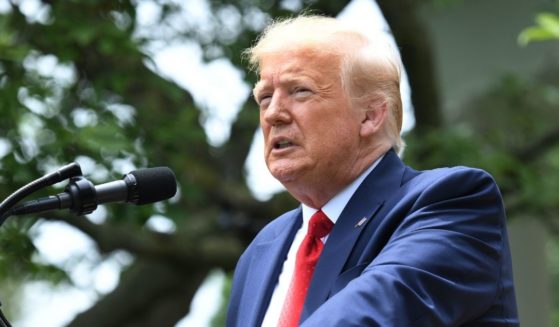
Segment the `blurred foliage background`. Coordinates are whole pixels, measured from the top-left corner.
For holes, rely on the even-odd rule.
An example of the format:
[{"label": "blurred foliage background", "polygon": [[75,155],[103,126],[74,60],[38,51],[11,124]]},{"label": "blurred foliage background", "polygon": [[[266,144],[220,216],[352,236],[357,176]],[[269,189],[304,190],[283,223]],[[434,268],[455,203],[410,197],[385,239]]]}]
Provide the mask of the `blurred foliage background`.
[{"label": "blurred foliage background", "polygon": [[[7,316],[16,321],[22,313],[21,287],[33,281],[47,281],[54,285],[78,286],[70,272],[87,258],[72,258],[60,264],[47,261],[35,243],[40,225],[63,223],[85,234],[93,243],[94,265],[120,254],[126,257],[117,286],[98,296],[94,305],[75,316],[68,326],[173,326],[188,313],[192,298],[208,275],[217,269],[230,274],[240,253],[260,228],[278,214],[298,204],[283,191],[266,200],[257,200],[247,185],[246,159],[259,124],[256,106],[247,94],[222,142],[214,142],[206,127],[213,114],[197,95],[162,74],[153,59],[159,51],[172,44],[193,44],[206,63],[227,62],[234,66],[248,86],[256,80],[241,59],[241,51],[249,46],[270,19],[293,15],[303,10],[330,16],[337,16],[351,1],[295,0],[200,0],[205,18],[182,2],[170,0],[73,0],[69,1],[11,0],[0,2],[0,194],[2,200],[23,185],[68,162],[77,161],[95,184],[120,178],[132,168],[168,166],[175,172],[180,187],[178,195],[168,202],[145,206],[104,205],[95,216],[77,217],[61,212],[8,219],[0,231],[0,299]],[[559,67],[556,60],[559,41],[559,4],[551,1],[536,1],[522,26],[511,35],[499,35],[499,14],[509,9],[501,2],[493,5],[494,26],[481,26],[481,31],[496,32],[495,44],[507,41],[517,52],[531,47],[549,60],[529,73],[487,71],[486,83],[457,103],[448,100],[450,85],[442,83],[443,65],[426,11],[444,18],[476,0],[378,0],[379,5],[400,48],[410,82],[416,126],[405,137],[408,144],[404,161],[418,169],[460,164],[480,167],[491,172],[502,188],[510,220],[534,220],[543,226],[549,238],[547,267],[541,267],[550,278],[550,312],[549,323],[559,327],[559,191]],[[149,23],[140,24],[139,8],[151,8],[155,13]],[[465,30],[475,28],[476,13],[465,10],[461,15],[473,25],[461,26]],[[161,231],[149,223],[157,219],[172,227]],[[213,325],[223,326],[224,304]],[[41,196],[61,191],[64,184],[36,195]],[[457,37],[456,44],[467,44],[470,40]]]}]

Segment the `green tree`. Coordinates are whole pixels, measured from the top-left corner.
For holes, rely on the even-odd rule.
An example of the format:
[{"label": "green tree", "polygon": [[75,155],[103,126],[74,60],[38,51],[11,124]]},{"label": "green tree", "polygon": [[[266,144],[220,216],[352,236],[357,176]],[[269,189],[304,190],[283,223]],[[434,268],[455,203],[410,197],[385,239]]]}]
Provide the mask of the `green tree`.
[{"label": "green tree", "polygon": [[[0,16],[0,91],[2,118],[0,132],[3,149],[0,196],[4,198],[20,186],[62,164],[77,159],[92,162],[95,168],[94,183],[116,178],[121,173],[115,163],[125,161],[138,167],[166,165],[175,170],[180,187],[180,197],[172,204],[138,207],[107,206],[106,222],[100,223],[58,212],[25,218],[12,218],[5,225],[1,236],[2,254],[2,276],[10,283],[31,279],[46,279],[69,282],[64,269],[42,264],[30,238],[33,225],[39,221],[63,221],[88,235],[95,243],[99,252],[106,256],[117,250],[125,250],[134,256],[134,263],[123,272],[121,282],[115,290],[98,301],[93,307],[77,316],[70,326],[171,326],[186,314],[193,295],[209,272],[216,267],[231,271],[241,251],[254,234],[267,220],[294,204],[290,197],[281,194],[264,203],[255,199],[248,190],[243,173],[245,160],[257,123],[254,104],[248,100],[232,128],[231,141],[221,146],[211,146],[202,127],[204,110],[197,105],[189,93],[150,69],[150,58],[144,48],[155,36],[136,35],[136,7],[131,1],[75,1],[67,2],[41,1],[41,9],[29,14],[18,2],[9,2],[10,9]],[[215,12],[204,35],[200,33],[200,26],[188,26],[163,37],[164,42],[183,40],[200,44],[207,53],[226,50],[238,37],[246,44],[251,35],[225,33],[224,15],[236,10],[231,4],[222,4]],[[173,29],[173,19],[181,13],[179,4],[162,1],[153,3],[160,9],[159,27]],[[175,233],[158,233],[145,228],[145,222],[154,215],[163,215],[173,220],[177,226]],[[63,77],[41,71],[44,62],[51,64]],[[249,21],[238,32],[257,31]],[[276,9],[286,15],[288,10]]]},{"label": "green tree", "polygon": [[[180,188],[179,196],[171,202],[140,207],[108,206],[102,223],[60,212],[9,219],[0,232],[0,276],[6,285],[16,285],[28,280],[49,280],[55,282],[72,283],[66,274],[72,263],[59,267],[42,262],[31,240],[34,224],[62,221],[91,237],[102,257],[123,249],[133,256],[133,263],[123,271],[121,280],[116,288],[74,319],[69,326],[172,326],[187,313],[194,293],[205,278],[216,267],[230,273],[240,253],[260,228],[272,218],[296,204],[287,194],[281,193],[264,202],[256,200],[247,187],[244,173],[245,162],[258,122],[255,103],[248,97],[231,128],[229,140],[219,146],[210,144],[203,128],[208,113],[186,90],[159,75],[152,67],[153,45],[187,42],[200,46],[207,62],[224,58],[244,72],[247,84],[254,83],[255,75],[247,71],[239,53],[252,43],[267,21],[305,10],[331,16],[337,15],[350,1],[249,1],[213,0],[208,2],[211,15],[203,26],[182,10],[179,2],[165,0],[153,1],[157,14],[156,21],[147,33],[138,33],[137,7],[142,1],[42,0],[39,9],[31,14],[19,1],[8,1],[9,9],[0,16],[0,198],[4,198],[20,186],[56,167],[73,160],[89,162],[94,168],[91,180],[97,183],[119,178],[121,174],[118,163],[128,162],[137,167],[166,165],[174,169]],[[453,164],[468,164],[485,168],[495,175],[504,192],[510,217],[535,214],[557,231],[556,210],[559,202],[554,188],[559,179],[559,133],[552,117],[556,117],[557,97],[556,79],[549,72],[537,84],[511,76],[497,82],[495,87],[467,104],[477,110],[462,110],[456,121],[446,117],[440,99],[436,68],[429,34],[418,12],[431,1],[379,0],[379,4],[399,45],[410,80],[416,120],[415,129],[407,139],[406,161],[419,168]],[[146,228],[145,222],[156,214],[168,217],[177,226],[174,233],[160,233]],[[11,310],[11,299],[3,286],[1,295],[7,309]],[[520,111],[502,119],[511,106]],[[453,5],[458,1],[432,1]],[[44,66],[54,68],[45,73]]]},{"label": "green tree", "polygon": [[[557,12],[543,12],[538,14],[535,19],[535,25],[525,28],[520,34],[518,40],[519,44],[523,46],[536,42],[549,41],[555,41],[559,40],[559,14]],[[559,263],[558,259],[559,249],[559,242],[556,238],[550,241],[549,250],[550,272],[552,281],[553,307],[552,324],[555,326],[559,325]],[[541,86],[543,94],[539,94],[545,99],[550,99],[552,116],[557,116],[557,106],[559,103],[559,92],[558,81],[555,77],[558,71],[554,71],[547,75],[543,86]],[[548,198],[544,201],[537,201],[541,209],[546,210],[545,215],[555,217],[555,223],[548,223],[548,227],[555,235],[559,235],[559,224],[555,213],[551,211],[553,207],[548,203],[557,204],[557,199],[550,199]],[[541,143],[549,145],[557,144],[559,137],[559,131],[555,130],[555,133],[550,133]],[[551,168],[557,171],[557,162],[559,155],[557,151],[549,156],[548,161],[554,163]],[[537,199],[541,190],[534,188],[532,192]],[[542,180],[547,180],[547,176],[540,176]],[[548,180],[547,186],[551,189],[554,185],[550,185]],[[557,182],[556,179],[550,182]],[[549,173],[549,170],[544,171]]]}]

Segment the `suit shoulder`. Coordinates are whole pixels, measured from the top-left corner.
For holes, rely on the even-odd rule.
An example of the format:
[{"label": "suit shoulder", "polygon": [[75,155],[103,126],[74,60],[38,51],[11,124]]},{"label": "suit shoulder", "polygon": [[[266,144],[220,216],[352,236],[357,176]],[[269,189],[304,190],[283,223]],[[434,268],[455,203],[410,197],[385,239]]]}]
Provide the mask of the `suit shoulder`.
[{"label": "suit shoulder", "polygon": [[428,194],[440,200],[447,198],[477,194],[481,196],[494,198],[501,198],[501,193],[494,179],[489,173],[482,169],[463,166],[458,166],[454,167],[445,167],[422,171],[414,178],[408,182],[408,189],[413,190],[422,194]]},{"label": "suit shoulder", "polygon": [[444,167],[432,169],[428,170],[420,171],[420,175],[427,174],[427,175],[438,176],[442,177],[447,176],[451,177],[456,176],[460,177],[463,176],[467,176],[483,178],[487,178],[487,177],[492,179],[491,175],[486,171],[482,169],[478,168],[471,167],[465,166],[455,166],[451,167]]},{"label": "suit shoulder", "polygon": [[457,166],[453,167],[445,167],[422,171],[418,174],[415,182],[428,181],[432,183],[446,183],[459,181],[466,184],[476,184],[480,183],[485,184],[495,184],[495,181],[491,174],[482,169],[463,166]]}]

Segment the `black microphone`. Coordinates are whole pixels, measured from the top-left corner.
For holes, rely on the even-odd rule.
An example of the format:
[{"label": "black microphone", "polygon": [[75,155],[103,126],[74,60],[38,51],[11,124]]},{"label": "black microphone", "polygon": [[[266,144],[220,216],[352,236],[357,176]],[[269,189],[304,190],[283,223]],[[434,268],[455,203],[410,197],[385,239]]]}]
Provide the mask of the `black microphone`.
[{"label": "black microphone", "polygon": [[10,215],[18,215],[41,212],[52,210],[69,208],[70,212],[81,215],[93,212],[99,204],[110,202],[126,202],[138,205],[152,203],[168,199],[175,195],[177,186],[175,176],[171,169],[164,167],[138,169],[124,176],[122,180],[114,181],[95,186],[88,180],[82,176],[72,177],[64,192],[57,195],[26,202],[13,208]]}]

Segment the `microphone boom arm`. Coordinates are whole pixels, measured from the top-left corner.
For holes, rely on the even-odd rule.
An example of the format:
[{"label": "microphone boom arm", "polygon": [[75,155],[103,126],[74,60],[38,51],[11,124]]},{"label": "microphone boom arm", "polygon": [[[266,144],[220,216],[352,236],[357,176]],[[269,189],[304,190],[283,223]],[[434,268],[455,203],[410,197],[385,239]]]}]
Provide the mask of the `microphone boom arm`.
[{"label": "microphone boom arm", "polygon": [[82,175],[80,165],[75,162],[64,166],[57,170],[35,180],[18,189],[4,200],[0,205],[0,227],[8,217],[12,215],[12,207],[25,197],[43,188],[57,183],[74,176]]}]

